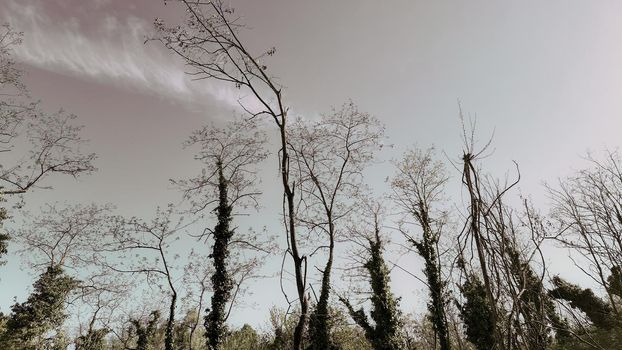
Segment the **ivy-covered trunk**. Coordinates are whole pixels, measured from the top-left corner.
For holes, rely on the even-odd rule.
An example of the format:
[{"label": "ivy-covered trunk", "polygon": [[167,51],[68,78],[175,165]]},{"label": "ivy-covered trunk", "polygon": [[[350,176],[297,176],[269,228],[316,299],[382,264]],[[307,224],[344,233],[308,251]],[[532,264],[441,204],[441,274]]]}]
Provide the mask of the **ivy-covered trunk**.
[{"label": "ivy-covered trunk", "polygon": [[340,299],[345,305],[354,321],[364,330],[367,339],[375,350],[398,350],[403,349],[403,343],[401,335],[402,322],[399,307],[399,299],[395,298],[390,289],[390,280],[389,271],[383,257],[383,249],[382,242],[380,238],[378,225],[376,225],[374,238],[369,240],[371,256],[364,266],[369,273],[372,292],[371,299],[372,308],[371,313],[371,318],[376,325],[371,325],[363,309],[355,310],[348,300],[341,298]]},{"label": "ivy-covered trunk", "polygon": [[334,249],[335,245],[334,238],[334,227],[331,221],[329,224],[330,241],[329,246],[329,256],[323,272],[320,297],[313,313],[310,318],[309,323],[311,343],[309,350],[328,350],[337,348],[332,342],[331,340],[329,320],[329,310],[328,306],[330,293],[330,280],[333,262]]},{"label": "ivy-covered trunk", "polygon": [[136,350],[153,350],[154,337],[155,338],[160,318],[160,311],[153,311],[151,314],[151,320],[150,318],[144,327],[140,320],[131,320],[134,330],[137,336]]},{"label": "ivy-covered trunk", "polygon": [[444,294],[444,285],[441,279],[440,270],[436,249],[438,238],[433,232],[430,224],[430,220],[426,209],[421,204],[418,219],[423,229],[423,241],[418,241],[412,240],[412,243],[416,248],[419,254],[425,260],[425,267],[424,272],[429,286],[430,300],[428,304],[429,317],[432,322],[432,326],[439,341],[440,350],[450,350],[451,346],[449,336],[449,329],[445,310],[446,306],[446,302]]},{"label": "ivy-covered trunk", "polygon": [[75,350],[106,350],[106,342],[105,337],[110,331],[107,329],[89,329],[86,334],[77,338],[75,346]]},{"label": "ivy-covered trunk", "polygon": [[169,316],[167,321],[165,337],[165,350],[174,350],[174,328],[175,312],[177,296],[177,292],[173,291],[171,296],[171,300],[169,308]]},{"label": "ivy-covered trunk", "polygon": [[214,230],[214,243],[212,252],[210,255],[214,262],[215,272],[211,279],[212,282],[213,294],[211,301],[211,308],[206,309],[205,324],[207,343],[208,348],[214,350],[220,350],[226,334],[226,306],[231,296],[232,285],[232,281],[227,268],[227,264],[229,256],[229,243],[233,233],[230,227],[232,208],[228,201],[228,186],[227,181],[223,174],[222,163],[219,161],[217,165],[219,173],[219,204],[217,208],[218,222]]}]

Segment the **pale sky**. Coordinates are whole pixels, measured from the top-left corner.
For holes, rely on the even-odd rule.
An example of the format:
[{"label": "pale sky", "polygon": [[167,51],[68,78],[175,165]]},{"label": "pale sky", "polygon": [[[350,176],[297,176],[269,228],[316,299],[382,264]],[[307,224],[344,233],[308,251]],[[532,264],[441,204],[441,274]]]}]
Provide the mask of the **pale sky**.
[{"label": "pale sky", "polygon": [[[622,5],[619,1],[433,1],[398,0],[394,1],[343,0],[337,1],[239,0],[231,2],[250,29],[242,34],[251,49],[259,52],[275,46],[277,54],[268,61],[268,68],[285,87],[286,100],[296,115],[314,116],[350,98],[363,110],[373,114],[386,124],[389,142],[397,146],[381,155],[383,159],[397,158],[405,147],[416,144],[424,148],[433,144],[455,161],[462,154],[457,100],[465,111],[477,116],[480,135],[483,141],[495,130],[494,153],[483,165],[500,178],[518,162],[522,173],[521,189],[546,209],[542,181],[552,182],[582,165],[580,157],[588,150],[600,151],[621,146],[622,108],[622,21],[618,20]],[[0,20],[24,32],[24,42],[15,53],[26,73],[25,80],[33,95],[52,111],[61,107],[79,116],[92,150],[99,154],[97,174],[77,180],[57,178],[49,180],[54,189],[37,191],[25,197],[31,211],[46,201],[115,203],[127,215],[149,215],[155,207],[180,198],[167,179],[194,175],[198,165],[181,145],[191,131],[211,121],[221,121],[237,113],[237,91],[215,82],[193,82],[185,75],[182,63],[155,43],[144,44],[155,17],[164,17],[172,24],[181,17],[174,4],[163,5],[162,0],[1,0]],[[257,282],[253,299],[259,306],[232,314],[234,324],[263,322],[271,305],[284,305],[278,286],[273,279]],[[33,277],[20,269],[19,259],[12,259],[1,271],[0,310],[6,311],[16,295],[21,301]],[[408,313],[423,305],[421,285],[403,275],[394,276],[394,289],[404,298],[403,306]],[[278,201],[280,190],[272,161],[264,172],[265,203]],[[368,182],[381,188],[392,171],[389,162],[370,170]],[[278,208],[266,207],[261,212],[267,226],[278,224]],[[267,268],[267,273],[274,272],[281,259],[277,255]],[[418,259],[406,263],[419,273]]]}]

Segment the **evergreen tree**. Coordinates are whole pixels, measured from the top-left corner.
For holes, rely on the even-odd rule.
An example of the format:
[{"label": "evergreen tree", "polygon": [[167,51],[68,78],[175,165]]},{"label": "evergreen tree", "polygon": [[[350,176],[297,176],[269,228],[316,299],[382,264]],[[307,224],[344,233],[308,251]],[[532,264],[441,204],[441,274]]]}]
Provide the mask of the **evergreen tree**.
[{"label": "evergreen tree", "polygon": [[467,339],[470,342],[479,350],[489,350],[494,342],[494,329],[495,325],[492,323],[491,310],[493,306],[489,303],[484,285],[477,276],[472,275],[467,277],[466,281],[460,286],[460,290],[465,300],[464,305],[458,305],[460,312],[460,317],[464,323]]},{"label": "evergreen tree", "polygon": [[620,266],[614,266],[611,270],[611,274],[608,278],[607,281],[609,286],[609,290],[612,294],[616,295],[620,298],[622,298],[622,271]]},{"label": "evergreen tree", "polygon": [[568,301],[571,307],[581,310],[593,324],[596,327],[602,329],[611,329],[617,324],[615,315],[610,305],[594,294],[590,288],[584,289],[576,285],[567,282],[557,276],[552,279],[555,288],[549,291],[550,295],[554,298]]},{"label": "evergreen tree", "polygon": [[155,338],[157,334],[158,329],[158,325],[160,318],[160,311],[153,311],[151,314],[151,318],[145,326],[138,320],[131,320],[133,331],[136,334],[137,338],[136,348],[133,350],[152,350],[156,349],[155,344]]},{"label": "evergreen tree", "polygon": [[0,337],[0,348],[7,349],[40,350],[46,342],[45,335],[62,325],[67,316],[64,312],[64,304],[69,294],[77,285],[77,281],[64,273],[60,266],[50,266],[39,278],[35,283],[33,292],[24,303],[17,303],[12,306],[12,311],[7,320],[4,332]]},{"label": "evergreen tree", "polygon": [[508,258],[510,261],[510,271],[517,285],[523,288],[520,294],[517,302],[518,312],[522,317],[523,324],[518,326],[523,336],[522,343],[530,349],[547,349],[552,342],[551,327],[557,331],[558,339],[567,336],[567,328],[557,314],[555,308],[553,301],[546,291],[542,283],[542,279],[538,276],[530,265],[522,260],[519,253],[515,250],[513,246],[507,247],[508,251]]},{"label": "evergreen tree", "polygon": [[75,350],[106,350],[106,343],[105,339],[106,335],[110,332],[108,329],[89,329],[87,334],[78,337],[75,342]]}]

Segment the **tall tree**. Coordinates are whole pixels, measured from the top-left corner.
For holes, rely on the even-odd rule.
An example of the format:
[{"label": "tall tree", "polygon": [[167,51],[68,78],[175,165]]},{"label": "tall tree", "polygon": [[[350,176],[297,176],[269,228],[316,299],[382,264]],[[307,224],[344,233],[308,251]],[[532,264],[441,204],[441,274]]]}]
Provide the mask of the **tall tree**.
[{"label": "tall tree", "polygon": [[[543,284],[546,268],[541,246],[547,235],[546,225],[533,208],[525,200],[523,210],[516,210],[507,204],[510,191],[521,179],[516,162],[517,178],[513,181],[499,181],[486,174],[476,165],[491,142],[478,152],[474,151],[473,132],[468,140],[465,132],[465,149],[463,155],[463,184],[468,196],[468,218],[463,230],[458,237],[459,248],[458,265],[462,273],[462,282],[459,287],[464,301],[460,307],[468,338],[480,349],[547,349],[552,341],[551,329],[562,326],[555,312],[555,307]],[[489,317],[478,317],[485,314]]]},{"label": "tall tree", "polygon": [[[402,329],[402,318],[399,306],[399,298],[394,297],[390,287],[390,272],[383,256],[384,249],[381,234],[381,208],[379,204],[366,205],[369,210],[365,213],[371,221],[373,227],[361,228],[353,228],[353,235],[363,240],[367,251],[363,268],[367,271],[371,292],[370,300],[372,307],[370,314],[373,323],[371,323],[363,308],[357,310],[347,298],[340,296],[340,300],[346,307],[355,323],[359,325],[364,331],[367,339],[375,350],[397,350],[403,348]],[[368,220],[360,220],[365,222]]]},{"label": "tall tree", "polygon": [[393,192],[392,197],[402,211],[414,218],[421,230],[421,238],[416,238],[407,232],[402,224],[401,231],[423,259],[425,265],[424,270],[429,291],[430,297],[428,304],[428,311],[435,333],[438,338],[441,350],[447,350],[451,349],[448,321],[446,314],[447,303],[445,282],[443,281],[438,245],[446,219],[446,214],[434,206],[440,204],[448,177],[442,163],[434,160],[433,148],[425,151],[415,149],[406,152],[401,161],[397,163],[397,173],[391,181]]},{"label": "tall tree", "polygon": [[253,121],[234,121],[222,128],[211,126],[205,127],[193,134],[187,145],[201,147],[195,158],[201,161],[204,167],[202,172],[198,177],[174,182],[184,190],[184,197],[190,200],[192,213],[199,213],[217,203],[216,210],[217,223],[213,230],[208,229],[199,238],[205,240],[213,239],[213,245],[209,255],[213,262],[213,272],[211,276],[211,289],[212,293],[211,306],[207,311],[204,322],[208,347],[215,350],[221,349],[227,333],[226,320],[231,310],[232,303],[242,282],[251,275],[256,274],[252,269],[257,267],[258,258],[245,261],[231,261],[231,250],[237,247],[241,249],[268,250],[269,248],[255,236],[235,232],[232,224],[234,209],[257,204],[257,197],[260,193],[256,188],[255,166],[267,157],[265,150],[266,136]]},{"label": "tall tree", "polygon": [[294,334],[294,350],[302,350],[303,334],[307,321],[309,306],[307,296],[306,263],[307,259],[299,249],[299,239],[296,229],[296,206],[295,185],[291,177],[290,158],[288,147],[288,108],[283,97],[282,88],[270,74],[263,59],[276,53],[274,47],[260,54],[253,54],[238,34],[242,27],[234,13],[234,9],[228,6],[221,0],[207,2],[188,0],[180,0],[188,15],[184,26],[167,27],[162,20],[156,20],[155,24],[162,42],[172,51],[184,59],[196,78],[217,80],[230,84],[249,93],[253,102],[247,102],[240,100],[240,104],[251,118],[265,116],[273,120],[278,129],[279,151],[279,169],[283,188],[284,204],[284,226],[288,244],[288,253],[292,256],[296,290],[300,309],[299,321]]},{"label": "tall tree", "polygon": [[100,241],[97,260],[100,265],[115,272],[136,275],[143,275],[149,283],[159,284],[162,289],[167,290],[169,299],[168,312],[165,329],[165,350],[173,350],[174,342],[175,316],[177,307],[178,293],[176,286],[176,271],[174,262],[178,255],[172,253],[171,245],[177,240],[181,231],[189,225],[183,222],[183,218],[175,218],[174,207],[170,205],[165,209],[158,208],[154,218],[149,221],[134,217],[127,219],[116,217],[113,228],[107,235],[106,240]]},{"label": "tall tree", "polygon": [[298,217],[299,225],[310,233],[318,233],[320,237],[326,237],[327,241],[322,238],[319,246],[327,248],[327,259],[324,267],[321,271],[321,285],[319,298],[310,319],[309,328],[311,342],[310,349],[330,349],[335,346],[331,340],[331,334],[329,318],[329,300],[331,288],[331,273],[333,269],[336,242],[341,232],[342,236],[347,220],[357,203],[352,199],[357,197],[364,185],[362,172],[372,159],[375,151],[382,147],[383,128],[379,121],[367,113],[362,112],[350,101],[315,122],[306,122],[302,120],[295,124],[290,133],[290,152],[295,168],[295,175],[299,190],[301,202]]}]

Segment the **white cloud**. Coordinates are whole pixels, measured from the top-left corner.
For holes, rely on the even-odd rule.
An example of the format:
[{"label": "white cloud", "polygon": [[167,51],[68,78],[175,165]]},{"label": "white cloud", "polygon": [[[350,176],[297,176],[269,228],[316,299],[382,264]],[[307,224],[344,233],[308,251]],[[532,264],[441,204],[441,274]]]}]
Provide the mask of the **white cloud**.
[{"label": "white cloud", "polygon": [[101,82],[117,84],[185,102],[202,103],[207,97],[237,107],[238,94],[234,89],[208,81],[194,82],[184,73],[183,64],[164,49],[155,43],[143,44],[152,27],[150,22],[134,16],[119,18],[101,13],[80,19],[76,17],[54,18],[46,14],[41,2],[11,0],[0,6],[4,15],[0,15],[1,21],[9,23],[18,30],[24,32],[24,43],[15,49],[17,59],[25,63],[44,69],[83,78],[93,79]]}]

